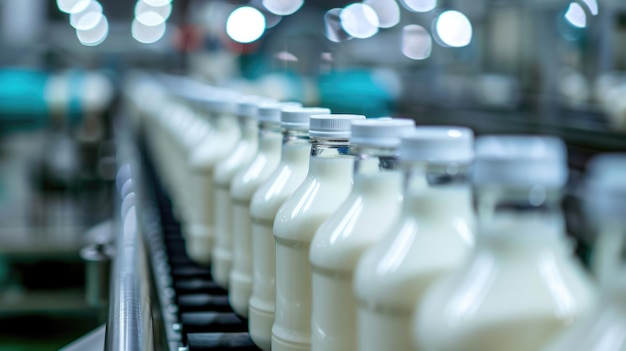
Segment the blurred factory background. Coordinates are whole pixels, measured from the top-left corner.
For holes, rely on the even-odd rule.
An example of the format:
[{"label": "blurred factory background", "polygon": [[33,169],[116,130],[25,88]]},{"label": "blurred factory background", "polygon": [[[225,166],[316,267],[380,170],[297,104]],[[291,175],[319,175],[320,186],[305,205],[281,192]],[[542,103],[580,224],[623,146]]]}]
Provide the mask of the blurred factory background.
[{"label": "blurred factory background", "polygon": [[[91,291],[99,286],[92,273],[106,266],[110,224],[114,209],[115,155],[114,128],[124,112],[120,107],[120,88],[128,71],[141,70],[183,74],[214,85],[332,108],[333,112],[359,113],[372,117],[393,115],[411,117],[422,123],[466,125],[481,133],[540,133],[561,136],[568,144],[574,183],[590,157],[598,152],[626,150],[626,42],[626,1],[619,0],[369,0],[0,0],[0,350],[56,350],[104,322],[106,298]],[[573,214],[568,224],[574,236],[585,237],[584,224]],[[586,249],[582,244],[579,253],[584,258]]]}]

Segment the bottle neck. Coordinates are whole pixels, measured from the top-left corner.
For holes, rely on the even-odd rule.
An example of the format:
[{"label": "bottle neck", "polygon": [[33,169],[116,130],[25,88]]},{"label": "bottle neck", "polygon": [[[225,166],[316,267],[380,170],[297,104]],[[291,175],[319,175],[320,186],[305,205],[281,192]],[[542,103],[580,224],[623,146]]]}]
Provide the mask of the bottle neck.
[{"label": "bottle neck", "polygon": [[253,118],[242,116],[237,117],[237,121],[241,134],[241,139],[244,141],[256,142],[259,131],[257,122]]},{"label": "bottle neck", "polygon": [[394,171],[398,169],[399,165],[398,166],[397,149],[395,148],[375,148],[353,147],[352,150],[355,157],[355,161],[354,174],[356,178],[360,175],[376,174],[382,172]]},{"label": "bottle neck", "polygon": [[309,161],[309,157],[311,150],[311,144],[307,130],[282,129],[282,139],[281,162],[285,164],[294,165],[307,165]]},{"label": "bottle neck", "polygon": [[328,179],[338,183],[350,183],[350,188],[353,179],[354,157],[350,152],[350,146],[349,139],[339,139],[311,138],[312,143],[309,169],[308,176],[320,179]]},{"label": "bottle neck", "polygon": [[474,188],[475,193],[474,202],[478,217],[479,235],[484,236],[498,236],[499,240],[528,241],[537,243],[557,240],[563,238],[565,231],[561,207],[562,196],[560,188],[551,188],[540,186],[509,186],[493,185]]},{"label": "bottle neck", "polygon": [[209,118],[212,118],[211,124],[214,130],[220,134],[225,133],[229,133],[229,134],[234,132],[239,133],[239,129],[238,123],[236,117],[230,114],[222,113],[218,113]]},{"label": "bottle neck", "polygon": [[350,143],[349,139],[337,139],[317,138],[311,137],[311,159],[320,158],[352,158],[350,151]]},{"label": "bottle neck", "polygon": [[[447,164],[432,164],[425,162],[404,162],[400,163],[404,173],[404,211],[406,216],[415,216],[424,221],[437,221],[441,223],[451,223],[460,219],[467,225],[473,225],[474,218],[472,204],[471,188],[467,180],[467,172],[470,165],[453,163]],[[471,239],[471,227],[469,230],[467,241]]]},{"label": "bottle neck", "polygon": [[352,150],[355,157],[353,173],[354,179],[353,191],[362,195],[370,194],[377,197],[402,198],[402,187],[401,174],[399,167],[396,148],[352,147]]},{"label": "bottle neck", "polygon": [[282,137],[280,129],[280,124],[273,122],[261,122],[258,124],[258,128],[259,152],[261,153],[280,152],[281,147],[282,143]]}]

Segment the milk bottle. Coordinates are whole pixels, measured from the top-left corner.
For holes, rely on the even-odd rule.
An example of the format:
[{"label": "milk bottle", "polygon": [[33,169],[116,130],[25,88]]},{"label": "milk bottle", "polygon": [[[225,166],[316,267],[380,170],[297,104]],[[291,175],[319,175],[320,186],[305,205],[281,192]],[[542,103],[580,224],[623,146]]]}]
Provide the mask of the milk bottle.
[{"label": "milk bottle", "polygon": [[411,350],[411,318],[415,305],[427,288],[439,277],[457,267],[473,244],[474,220],[471,203],[471,191],[465,180],[465,175],[473,156],[473,133],[468,128],[420,126],[410,135],[402,138],[399,153],[401,167],[404,172],[404,200],[400,215],[380,241],[364,253],[357,265],[354,280],[354,293],[358,302],[357,323],[357,344],[359,350]]},{"label": "milk bottle", "polygon": [[275,218],[273,231],[276,242],[276,315],[272,331],[272,351],[310,350],[311,291],[311,266],[308,259],[310,244],[316,231],[325,219],[332,215],[347,197],[352,187],[352,174],[354,159],[349,153],[350,121],[366,118],[358,115],[320,115],[311,117],[311,123],[309,133],[312,142],[311,157],[307,177],[294,193],[290,196],[280,208]]},{"label": "milk bottle", "polygon": [[[585,202],[586,211],[590,219],[594,222],[598,235],[593,252],[592,261],[593,272],[601,286],[605,286],[615,279],[616,270],[621,269],[623,251],[626,247],[626,237],[624,232],[626,219],[619,218],[623,214],[619,195],[623,192],[626,186],[626,168],[623,154],[606,154],[591,161],[589,168],[589,179],[585,195],[588,201]],[[616,201],[613,205],[610,201]]]},{"label": "milk bottle", "polygon": [[357,303],[352,292],[353,276],[358,260],[365,250],[380,239],[399,214],[402,201],[402,176],[397,167],[397,149],[402,135],[413,131],[415,121],[407,119],[354,120],[351,132],[351,148],[356,157],[354,171],[354,185],[349,196],[336,212],[323,223],[317,231],[311,244],[310,259],[312,270],[312,297],[311,350],[338,351],[356,350],[356,315]]},{"label": "milk bottle", "polygon": [[232,242],[233,236],[232,232],[233,210],[232,198],[230,196],[230,188],[233,177],[239,171],[244,168],[251,162],[257,151],[258,145],[258,129],[256,117],[258,112],[258,105],[264,101],[255,97],[248,97],[239,101],[238,120],[241,132],[241,138],[229,156],[218,163],[214,171],[214,182],[215,190],[214,197],[215,205],[213,209],[215,218],[215,245],[213,249],[211,271],[215,282],[227,290],[229,284],[229,277],[232,266]]},{"label": "milk bottle", "polygon": [[216,97],[207,101],[207,108],[215,113],[208,116],[213,119],[211,124],[216,131],[204,140],[194,149],[189,158],[190,177],[186,182],[193,193],[189,200],[190,206],[189,219],[183,225],[188,227],[185,237],[187,252],[191,259],[200,264],[209,264],[214,240],[214,220],[213,211],[214,197],[213,172],[217,163],[230,155],[241,135],[235,115],[237,108],[235,96],[229,94]]},{"label": "milk bottle", "polygon": [[173,191],[178,194],[177,213],[178,211],[182,224],[181,228],[185,237],[190,227],[186,225],[193,216],[192,212],[196,210],[192,207],[194,194],[196,194],[195,189],[191,188],[188,183],[191,171],[187,164],[189,158],[198,144],[199,144],[206,138],[213,137],[216,131],[212,128],[209,116],[204,109],[200,108],[198,101],[188,101],[184,106],[189,122],[186,127],[179,132],[177,136],[177,142],[180,146],[180,155],[170,160],[168,164],[164,165],[167,168],[172,168],[177,174],[178,184],[174,186]]},{"label": "milk bottle", "polygon": [[479,139],[476,146],[476,158],[473,174],[476,208],[479,220],[478,234],[475,248],[459,269],[436,284],[423,298],[415,316],[414,327],[414,342],[424,350],[453,351],[520,351],[539,350],[560,332],[590,310],[595,298],[589,279],[571,253],[571,247],[564,236],[564,225],[560,208],[561,192],[567,178],[566,149],[559,139],[548,137],[514,136],[489,136]]},{"label": "milk bottle", "polygon": [[626,233],[626,181],[626,154],[607,154],[596,157],[590,162],[586,184],[584,191],[586,212],[593,224],[598,235],[595,252],[596,260],[603,261],[601,272],[601,297],[599,305],[588,316],[583,318],[572,327],[564,332],[544,350],[549,351],[619,351],[626,350],[626,283],[626,266],[624,256]]},{"label": "milk bottle", "polygon": [[275,243],[273,233],[273,222],[279,208],[303,181],[307,173],[311,148],[308,135],[310,117],[314,115],[331,113],[329,109],[321,108],[292,108],[281,111],[281,128],[283,137],[281,152],[281,160],[277,168],[268,179],[258,189],[253,195],[250,207],[252,222],[252,244],[253,278],[252,295],[249,302],[249,330],[252,340],[263,350],[270,350],[271,336],[271,329],[274,321],[275,273]]},{"label": "milk bottle", "polygon": [[235,175],[232,181],[230,192],[232,198],[233,208],[232,228],[233,236],[233,266],[230,273],[229,300],[234,311],[244,317],[248,317],[248,303],[252,290],[252,223],[250,213],[250,202],[254,193],[262,183],[268,179],[279,163],[282,140],[280,129],[280,122],[281,110],[285,107],[301,107],[297,103],[267,103],[259,106],[257,117],[259,129],[258,144],[258,153],[250,164]]}]

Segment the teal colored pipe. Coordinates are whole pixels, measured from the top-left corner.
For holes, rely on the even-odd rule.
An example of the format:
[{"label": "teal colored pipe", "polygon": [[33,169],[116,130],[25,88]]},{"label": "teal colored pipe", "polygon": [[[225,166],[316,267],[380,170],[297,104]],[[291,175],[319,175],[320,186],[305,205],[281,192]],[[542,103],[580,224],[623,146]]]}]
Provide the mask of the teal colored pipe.
[{"label": "teal colored pipe", "polygon": [[[49,104],[46,99],[46,87],[50,80],[51,74],[35,70],[17,69],[8,69],[0,69],[0,132],[4,133],[19,130],[41,128],[49,124],[51,113]],[[71,124],[77,123],[82,118],[81,103],[81,91],[84,79],[84,73],[77,71],[72,71],[67,75],[68,95],[65,119]]]}]

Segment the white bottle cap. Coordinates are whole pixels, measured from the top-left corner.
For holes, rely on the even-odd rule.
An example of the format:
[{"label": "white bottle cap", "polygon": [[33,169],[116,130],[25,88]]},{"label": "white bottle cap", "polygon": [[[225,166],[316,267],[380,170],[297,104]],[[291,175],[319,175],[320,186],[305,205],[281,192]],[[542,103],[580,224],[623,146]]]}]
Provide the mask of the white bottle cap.
[{"label": "white bottle cap", "polygon": [[353,120],[351,126],[351,145],[356,146],[387,147],[394,148],[399,146],[401,138],[414,130],[415,123],[412,119],[396,118],[379,118],[377,119]]},{"label": "white bottle cap", "polygon": [[206,105],[210,112],[228,114],[233,114],[237,113],[238,107],[237,100],[240,96],[238,94],[231,92],[222,92],[214,95],[212,95],[206,98]]},{"label": "white bottle cap", "polygon": [[486,184],[519,185],[526,186],[539,185],[555,187],[563,187],[568,179],[567,154],[565,145],[559,138],[543,136],[485,136],[478,139],[476,145],[476,158],[473,173],[473,180],[475,184]]},{"label": "white bottle cap", "polygon": [[258,106],[258,113],[257,118],[259,122],[269,122],[280,123],[281,119],[281,111],[285,109],[294,108],[300,108],[303,106],[297,102],[282,102],[278,103],[274,102],[272,103],[263,103]]},{"label": "white bottle cap", "polygon": [[407,135],[402,137],[398,153],[401,160],[430,162],[435,163],[447,163],[451,162],[468,163],[472,161],[474,152],[473,153],[474,136],[472,130],[464,127],[430,126],[419,126]]},{"label": "white bottle cap", "polygon": [[319,115],[323,114],[326,115],[331,113],[330,109],[325,108],[315,107],[306,107],[304,108],[287,108],[282,110],[281,117],[281,127],[286,129],[305,130],[309,130],[311,116],[315,115]]},{"label": "white bottle cap", "polygon": [[593,158],[588,165],[588,173],[585,186],[585,206],[587,211],[592,219],[621,219],[626,222],[626,153],[617,153],[600,155]]},{"label": "white bottle cap", "polygon": [[237,114],[242,117],[251,118],[257,119],[258,110],[258,106],[264,103],[276,102],[270,99],[258,96],[245,96],[238,99],[237,103],[238,107]]},{"label": "white bottle cap", "polygon": [[326,138],[334,138],[343,139],[350,138],[351,132],[351,123],[355,120],[364,120],[366,116],[360,115],[338,114],[326,114],[324,115],[320,115],[312,116],[310,124],[309,135],[311,137]]}]

